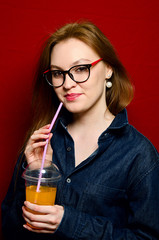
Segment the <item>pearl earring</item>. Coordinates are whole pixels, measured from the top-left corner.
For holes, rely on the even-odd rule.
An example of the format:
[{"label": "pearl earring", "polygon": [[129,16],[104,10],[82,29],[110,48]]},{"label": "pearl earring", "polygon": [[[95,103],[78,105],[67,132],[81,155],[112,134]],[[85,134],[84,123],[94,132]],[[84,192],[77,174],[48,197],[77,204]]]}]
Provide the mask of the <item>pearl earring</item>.
[{"label": "pearl earring", "polygon": [[107,79],[110,79],[112,75],[113,74],[108,74],[107,77]]},{"label": "pearl earring", "polygon": [[112,86],[112,82],[108,81],[107,83],[106,81],[106,86],[107,88],[111,88]]}]

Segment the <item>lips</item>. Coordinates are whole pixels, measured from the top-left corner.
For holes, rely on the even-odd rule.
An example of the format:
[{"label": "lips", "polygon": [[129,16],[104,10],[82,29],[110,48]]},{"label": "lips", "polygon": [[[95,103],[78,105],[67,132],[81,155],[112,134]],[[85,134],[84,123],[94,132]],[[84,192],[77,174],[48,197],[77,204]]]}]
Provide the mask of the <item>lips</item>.
[{"label": "lips", "polygon": [[70,94],[66,94],[65,97],[68,101],[73,101],[79,97],[80,96],[82,95],[79,93],[72,93]]}]

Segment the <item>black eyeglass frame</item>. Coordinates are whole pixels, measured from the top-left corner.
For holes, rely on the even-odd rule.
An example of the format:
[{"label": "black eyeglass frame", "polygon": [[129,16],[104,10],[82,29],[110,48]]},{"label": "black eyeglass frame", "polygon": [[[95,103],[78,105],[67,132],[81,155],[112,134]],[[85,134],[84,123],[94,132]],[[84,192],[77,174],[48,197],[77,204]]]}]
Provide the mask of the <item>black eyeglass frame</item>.
[{"label": "black eyeglass frame", "polygon": [[[43,76],[49,85],[54,87],[55,88],[61,87],[64,83],[65,81],[65,77],[67,73],[71,79],[75,82],[77,83],[81,83],[85,82],[89,79],[90,75],[90,68],[95,65],[102,60],[104,59],[102,58],[99,59],[90,64],[82,64],[73,66],[68,70],[62,71],[64,70],[53,70],[49,69],[44,72],[43,75]],[[83,66],[87,67],[88,71],[89,71],[87,79],[86,79],[83,81],[76,81],[73,77],[73,76],[70,72],[72,68],[79,67],[81,66]],[[47,73],[51,72],[55,72],[53,71],[59,71],[63,76],[63,80],[62,84],[58,86],[53,86],[55,85],[51,84],[47,78]]]}]

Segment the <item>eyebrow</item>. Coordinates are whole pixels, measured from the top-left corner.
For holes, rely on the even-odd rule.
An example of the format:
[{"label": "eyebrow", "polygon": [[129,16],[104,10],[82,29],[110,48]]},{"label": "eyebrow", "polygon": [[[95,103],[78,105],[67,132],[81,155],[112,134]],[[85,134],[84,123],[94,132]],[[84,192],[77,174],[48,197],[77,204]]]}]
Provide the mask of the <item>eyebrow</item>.
[{"label": "eyebrow", "polygon": [[[75,66],[75,65],[85,64],[85,63],[83,63],[83,61],[88,61],[91,62],[89,59],[82,58],[72,63],[70,67]],[[50,65],[50,68],[56,68],[62,70],[62,68],[56,65]],[[87,63],[86,63],[87,64]]]},{"label": "eyebrow", "polygon": [[90,63],[90,60],[88,59],[82,58],[78,60],[72,63],[74,64],[71,65],[80,64],[85,64],[81,62],[85,61],[89,61]]}]

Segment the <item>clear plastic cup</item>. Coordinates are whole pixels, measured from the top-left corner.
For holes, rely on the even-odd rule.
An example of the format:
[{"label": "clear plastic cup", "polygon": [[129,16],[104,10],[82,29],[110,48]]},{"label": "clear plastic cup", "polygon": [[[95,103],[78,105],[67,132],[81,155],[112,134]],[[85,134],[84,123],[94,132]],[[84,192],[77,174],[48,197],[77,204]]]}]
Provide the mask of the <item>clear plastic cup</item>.
[{"label": "clear plastic cup", "polygon": [[[32,203],[40,205],[54,205],[56,196],[57,186],[57,185],[61,178],[61,175],[56,165],[54,164],[50,161],[45,160],[44,167],[42,171],[42,173],[39,191],[37,193],[37,185],[38,183],[41,166],[41,160],[35,160],[28,165],[22,175],[22,176],[25,180],[26,194],[26,200]],[[35,214],[40,214],[37,212],[33,211],[29,209],[26,209],[29,211]],[[32,226],[27,223],[29,226],[34,227]],[[38,229],[40,228],[35,228]]]}]

